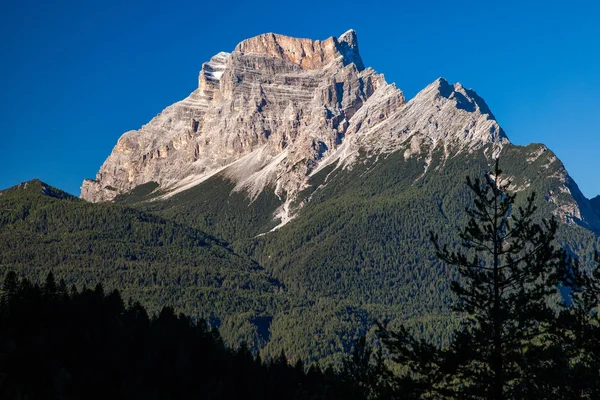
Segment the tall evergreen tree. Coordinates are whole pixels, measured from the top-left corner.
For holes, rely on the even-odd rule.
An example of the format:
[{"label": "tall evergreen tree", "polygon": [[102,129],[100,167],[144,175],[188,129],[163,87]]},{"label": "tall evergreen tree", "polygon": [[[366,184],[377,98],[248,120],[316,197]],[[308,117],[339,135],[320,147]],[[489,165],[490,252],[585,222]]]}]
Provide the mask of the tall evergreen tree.
[{"label": "tall evergreen tree", "polygon": [[8,307],[8,302],[10,298],[14,297],[18,289],[19,283],[16,273],[13,271],[9,271],[6,276],[3,284],[2,291],[1,299],[3,308],[5,311]]},{"label": "tall evergreen tree", "polygon": [[420,391],[422,398],[453,395],[459,398],[505,399],[510,398],[542,398],[555,389],[540,384],[539,375],[553,364],[545,350],[552,346],[551,329],[555,316],[551,303],[565,270],[566,256],[564,251],[554,245],[557,223],[555,219],[535,221],[535,195],[530,195],[522,207],[515,206],[516,195],[509,192],[510,181],[504,178],[497,161],[494,170],[486,174],[484,180],[467,178],[467,184],[474,196],[473,205],[467,209],[469,221],[459,234],[461,244],[457,250],[450,250],[447,245],[441,245],[435,233],[430,234],[440,260],[457,268],[461,279],[451,283],[457,300],[453,309],[461,314],[463,320],[449,349],[443,351],[414,338],[404,329],[394,332],[381,328],[383,338],[395,358],[411,370],[406,376]]}]

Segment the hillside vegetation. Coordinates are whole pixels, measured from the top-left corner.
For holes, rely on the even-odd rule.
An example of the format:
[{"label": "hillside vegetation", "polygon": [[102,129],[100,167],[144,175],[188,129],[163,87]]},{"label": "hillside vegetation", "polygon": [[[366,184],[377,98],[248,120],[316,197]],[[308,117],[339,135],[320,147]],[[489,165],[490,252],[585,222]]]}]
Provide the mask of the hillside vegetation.
[{"label": "hillside vegetation", "polygon": [[[458,277],[455,270],[438,261],[428,233],[434,230],[444,243],[456,244],[455,230],[466,222],[465,209],[473,199],[463,182],[466,176],[477,177],[490,168],[484,149],[471,153],[461,153],[449,158],[436,153],[425,171],[423,157],[415,156],[405,159],[401,151],[376,159],[364,156],[350,168],[327,168],[311,178],[312,186],[303,191],[305,205],[293,221],[275,231],[269,232],[277,223],[272,214],[282,202],[268,189],[252,201],[242,192],[232,192],[233,184],[219,175],[192,189],[165,200],[157,200],[152,183],[119,197],[115,203],[89,204],[38,182],[4,191],[0,197],[1,220],[0,235],[0,264],[3,274],[12,269],[38,283],[50,269],[70,284],[91,287],[101,281],[109,291],[117,287],[125,297],[140,301],[153,314],[167,304],[191,316],[205,318],[211,326],[219,327],[227,344],[244,342],[267,358],[276,356],[282,352],[304,361],[340,365],[342,357],[363,334],[373,339],[374,321],[389,321],[390,327],[405,324],[432,343],[448,344],[460,319],[449,311],[454,300],[449,283]],[[516,204],[521,204],[534,191],[540,216],[547,217],[572,199],[562,188],[560,162],[549,163],[555,155],[547,150],[533,161],[530,154],[539,152],[541,144],[524,147],[508,145],[502,153],[503,168],[518,192]],[[564,218],[556,237],[572,254],[581,255],[582,265],[591,265],[591,255],[599,246],[596,232],[573,219]]]}]

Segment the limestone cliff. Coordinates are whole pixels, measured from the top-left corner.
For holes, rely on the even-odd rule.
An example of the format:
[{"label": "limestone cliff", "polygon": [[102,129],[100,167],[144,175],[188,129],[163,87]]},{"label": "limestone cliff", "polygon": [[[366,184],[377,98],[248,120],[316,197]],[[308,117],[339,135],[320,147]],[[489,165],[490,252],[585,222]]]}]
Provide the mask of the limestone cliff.
[{"label": "limestone cliff", "polygon": [[251,199],[267,187],[279,196],[285,204],[279,216],[285,221],[293,211],[286,207],[305,186],[311,173],[333,163],[342,168],[350,164],[361,148],[374,152],[404,151],[406,157],[442,146],[448,156],[463,149],[471,150],[492,142],[501,146],[508,141],[483,100],[459,84],[451,85],[443,79],[435,81],[407,104],[401,91],[370,68],[365,68],[360,55],[356,33],[352,29],[339,37],[323,40],[299,39],[271,33],[244,40],[230,53],[218,53],[201,67],[198,88],[183,100],[168,107],[139,130],[124,133],[94,179],[83,182],[81,197],[90,201],[106,201],[141,184],[152,181],[157,182],[164,196],[171,196],[198,184],[219,172],[236,183],[236,190],[245,191]]}]

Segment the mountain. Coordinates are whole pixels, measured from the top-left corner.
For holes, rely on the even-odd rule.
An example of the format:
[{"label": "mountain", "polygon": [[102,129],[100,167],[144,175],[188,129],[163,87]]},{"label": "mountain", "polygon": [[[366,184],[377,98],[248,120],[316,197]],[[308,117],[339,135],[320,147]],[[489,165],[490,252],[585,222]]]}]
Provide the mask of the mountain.
[{"label": "mountain", "polygon": [[94,181],[86,180],[82,187],[82,198],[91,201],[112,200],[116,195],[148,182],[156,182],[171,195],[194,186],[223,170],[236,184],[236,189],[247,191],[253,198],[267,186],[273,186],[277,196],[291,197],[302,188],[305,175],[325,153],[341,144],[352,117],[378,89],[388,90],[390,106],[405,102],[401,92],[386,84],[382,76],[362,66],[355,31],[348,31],[338,39],[332,38],[322,41],[296,39],[274,34],[266,34],[243,41],[230,53],[219,53],[201,67],[198,88],[185,99],[167,108],[138,131],[127,132],[120,139]]},{"label": "mountain", "polygon": [[[185,99],[168,107],[138,131],[127,132],[121,137],[94,180],[84,180],[81,197],[92,202],[113,200],[118,196],[149,189],[147,198],[164,200],[198,187],[204,182],[222,179],[224,183],[216,185],[235,197],[237,193],[253,202],[262,195],[266,203],[257,212],[273,212],[261,223],[267,231],[252,230],[251,234],[260,234],[282,226],[291,220],[310,199],[306,193],[311,191],[315,177],[323,170],[349,170],[371,158],[384,158],[391,154],[402,153],[405,160],[418,158],[425,177],[437,153],[441,169],[448,160],[462,153],[471,154],[486,147],[488,161],[499,155],[510,142],[483,99],[459,83],[452,85],[442,78],[436,80],[407,103],[401,91],[370,68],[365,68],[359,51],[356,33],[351,29],[338,38],[332,37],[323,41],[293,38],[270,33],[244,40],[230,53],[221,52],[202,65],[197,89]],[[555,204],[554,212],[563,219],[597,230],[600,226],[598,208],[585,198],[563,168],[555,177],[561,181],[560,193],[566,193],[568,198],[558,201],[559,193],[546,194]],[[540,155],[531,153],[526,162],[530,163]],[[541,147],[537,150],[541,154],[548,149]]]},{"label": "mountain", "polygon": [[169,107],[138,131],[127,132],[120,139],[94,180],[84,180],[81,197],[90,201],[109,200],[142,184],[156,182],[166,198],[195,186],[219,173],[236,184],[234,190],[246,192],[253,200],[268,186],[282,202],[276,213],[282,223],[287,222],[297,211],[292,205],[307,184],[308,177],[334,162],[344,166],[351,164],[359,150],[391,152],[410,142],[410,149],[405,150],[406,156],[423,150],[430,153],[442,145],[445,155],[462,148],[472,150],[490,142],[500,145],[509,142],[484,101],[472,91],[439,78],[407,104],[401,91],[370,68],[365,69],[359,52],[356,33],[351,29],[338,38],[333,37],[323,41],[292,38],[274,34],[264,34],[241,42],[232,53],[219,53],[201,67],[198,88],[187,98]]},{"label": "mountain", "polygon": [[[362,151],[370,156],[403,151],[405,158],[424,155],[423,168],[425,173],[436,149],[442,149],[445,160],[462,151],[472,152],[490,143],[495,144],[488,157],[499,154],[509,140],[483,99],[473,91],[439,78],[407,103],[401,91],[370,68],[365,68],[359,52],[356,33],[352,29],[338,38],[332,37],[323,41],[293,38],[269,33],[242,41],[231,53],[219,53],[202,65],[197,89],[185,99],[168,107],[139,130],[124,133],[94,179],[83,182],[81,197],[93,202],[110,200],[141,185],[152,183],[165,199],[194,187],[212,177],[222,176],[234,184],[234,191],[244,193],[253,200],[268,187],[281,202],[275,216],[282,224],[290,220],[304,203],[296,201],[311,177],[332,164],[339,168],[349,168]],[[584,213],[590,223],[597,224],[596,218],[583,196],[579,196],[577,208],[586,202]]]},{"label": "mountain", "polygon": [[[443,243],[456,244],[456,230],[466,222],[465,211],[472,198],[464,183],[465,176],[482,177],[497,157],[520,202],[535,191],[540,217],[556,216],[561,221],[558,241],[586,264],[600,244],[600,201],[586,199],[555,154],[542,144],[513,146],[484,100],[472,90],[439,78],[407,102],[401,91],[363,63],[354,30],[340,36],[319,41],[266,34],[242,41],[231,53],[219,53],[201,67],[198,88],[185,99],[168,107],[138,131],[129,131],[122,136],[94,179],[83,181],[81,199],[44,199],[51,211],[44,220],[62,224],[49,230],[36,219],[11,221],[5,237],[21,232],[65,243],[62,235],[76,234],[77,247],[47,247],[36,242],[15,241],[16,251],[3,258],[7,269],[21,264],[22,252],[61,254],[68,264],[79,263],[61,275],[70,281],[107,280],[110,287],[123,287],[131,296],[152,304],[171,302],[191,315],[210,316],[222,329],[228,344],[246,340],[266,358],[284,352],[305,361],[340,362],[339,353],[348,352],[357,338],[372,331],[374,320],[409,323],[426,339],[447,343],[456,320],[452,317],[450,283],[457,273],[437,260],[428,233],[434,230]],[[25,267],[24,275],[38,277],[50,266],[60,268],[60,258],[46,265],[40,261]],[[135,268],[120,270],[130,247],[137,249],[144,242],[144,252],[136,252]],[[111,258],[96,257],[96,249],[115,245],[121,252]],[[189,278],[196,267],[206,279]],[[96,214],[113,216],[104,222]],[[204,240],[209,246],[195,245]]]}]

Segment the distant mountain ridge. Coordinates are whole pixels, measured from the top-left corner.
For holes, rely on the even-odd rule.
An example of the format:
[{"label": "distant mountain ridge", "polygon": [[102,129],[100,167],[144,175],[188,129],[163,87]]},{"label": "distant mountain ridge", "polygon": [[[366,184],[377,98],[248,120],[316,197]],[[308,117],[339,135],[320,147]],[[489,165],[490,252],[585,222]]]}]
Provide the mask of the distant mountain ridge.
[{"label": "distant mountain ridge", "polygon": [[38,179],[33,179],[33,180],[22,183],[8,189],[0,190],[0,196],[37,196],[41,195],[59,199],[79,200],[76,197],[66,192],[52,186]]}]

